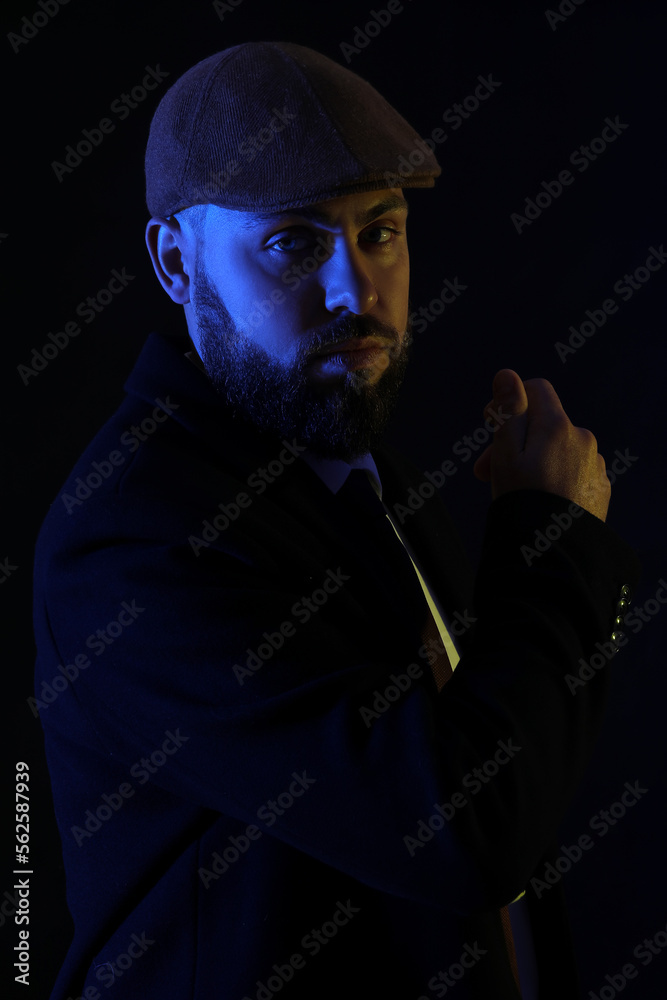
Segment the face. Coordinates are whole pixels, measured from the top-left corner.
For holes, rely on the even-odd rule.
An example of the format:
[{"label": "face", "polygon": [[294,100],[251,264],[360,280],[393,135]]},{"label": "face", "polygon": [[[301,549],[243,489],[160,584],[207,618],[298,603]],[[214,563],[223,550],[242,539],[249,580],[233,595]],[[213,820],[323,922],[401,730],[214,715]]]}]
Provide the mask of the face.
[{"label": "face", "polygon": [[278,215],[260,215],[209,207],[202,241],[197,243],[190,293],[191,309],[186,308],[191,336],[212,383],[232,408],[262,430],[293,439],[324,457],[351,459],[369,450],[382,434],[391,414],[407,363],[411,339],[408,327],[409,262],[405,231],[407,206],[399,189],[351,195]]}]

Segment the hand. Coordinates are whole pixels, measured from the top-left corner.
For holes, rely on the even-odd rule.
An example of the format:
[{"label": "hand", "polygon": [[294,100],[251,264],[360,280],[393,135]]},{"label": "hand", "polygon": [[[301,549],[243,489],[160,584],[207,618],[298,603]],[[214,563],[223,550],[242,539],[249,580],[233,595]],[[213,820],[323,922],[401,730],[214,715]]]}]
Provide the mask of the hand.
[{"label": "hand", "polygon": [[484,417],[497,426],[492,443],[477,460],[473,471],[478,479],[491,483],[493,498],[518,489],[536,489],[554,493],[572,501],[604,521],[606,517],[612,487],[606,474],[604,460],[597,450],[597,440],[589,430],[575,426],[570,422],[552,385],[544,379],[531,379],[524,382],[512,369],[502,369],[495,376],[493,382],[493,398],[484,409]]}]

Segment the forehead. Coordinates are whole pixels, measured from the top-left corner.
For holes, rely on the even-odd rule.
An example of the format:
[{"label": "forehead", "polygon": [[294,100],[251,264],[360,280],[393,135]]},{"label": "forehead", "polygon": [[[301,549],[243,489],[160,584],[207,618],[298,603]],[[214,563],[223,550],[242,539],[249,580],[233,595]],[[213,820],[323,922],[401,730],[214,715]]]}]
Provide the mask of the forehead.
[{"label": "forehead", "polygon": [[345,224],[352,224],[360,228],[387,213],[407,212],[408,204],[400,189],[387,189],[352,194],[310,205],[287,208],[278,212],[261,212],[232,210],[213,205],[209,207],[208,219],[213,225],[250,234],[283,221],[288,218],[299,218],[332,227]]}]

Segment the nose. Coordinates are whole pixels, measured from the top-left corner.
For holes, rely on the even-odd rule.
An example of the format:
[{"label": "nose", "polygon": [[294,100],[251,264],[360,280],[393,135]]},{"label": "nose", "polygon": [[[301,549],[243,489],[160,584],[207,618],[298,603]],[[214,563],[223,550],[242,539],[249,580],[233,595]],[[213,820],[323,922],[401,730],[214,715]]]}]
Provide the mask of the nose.
[{"label": "nose", "polygon": [[372,276],[370,263],[359,247],[351,245],[347,240],[337,240],[331,255],[319,270],[320,280],[324,288],[326,309],[333,314],[345,310],[358,315],[362,315],[370,311],[378,301],[378,296]]}]

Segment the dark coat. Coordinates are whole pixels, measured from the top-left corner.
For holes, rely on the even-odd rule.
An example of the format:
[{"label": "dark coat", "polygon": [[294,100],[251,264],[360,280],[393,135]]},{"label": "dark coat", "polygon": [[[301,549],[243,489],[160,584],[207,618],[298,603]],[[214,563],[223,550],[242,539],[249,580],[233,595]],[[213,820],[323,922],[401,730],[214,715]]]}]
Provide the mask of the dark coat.
[{"label": "dark coat", "polygon": [[[548,997],[577,995],[557,886],[538,897],[532,888],[593,747],[604,709],[607,669],[573,691],[566,681],[609,637],[622,585],[636,585],[635,557],[607,526],[585,511],[538,558],[526,559],[521,549],[568,511],[568,500],[538,491],[518,491],[492,502],[475,589],[458,536],[437,494],[403,517],[403,530],[456,633],[463,655],[453,678],[438,695],[422,644],[423,606],[417,584],[375,540],[365,517],[329,490],[299,456],[299,442],[280,442],[232,419],[180,344],[152,335],[127,383],[127,398],[83,455],[44,522],[36,555],[35,627],[38,650],[36,696],[45,736],[75,935],[52,999],[105,996],[157,1000],[255,1000],[389,997],[404,1000],[445,995],[456,984],[456,1000],[516,998],[497,911],[526,889]],[[403,504],[425,477],[388,449],[374,451],[388,505]]]}]

